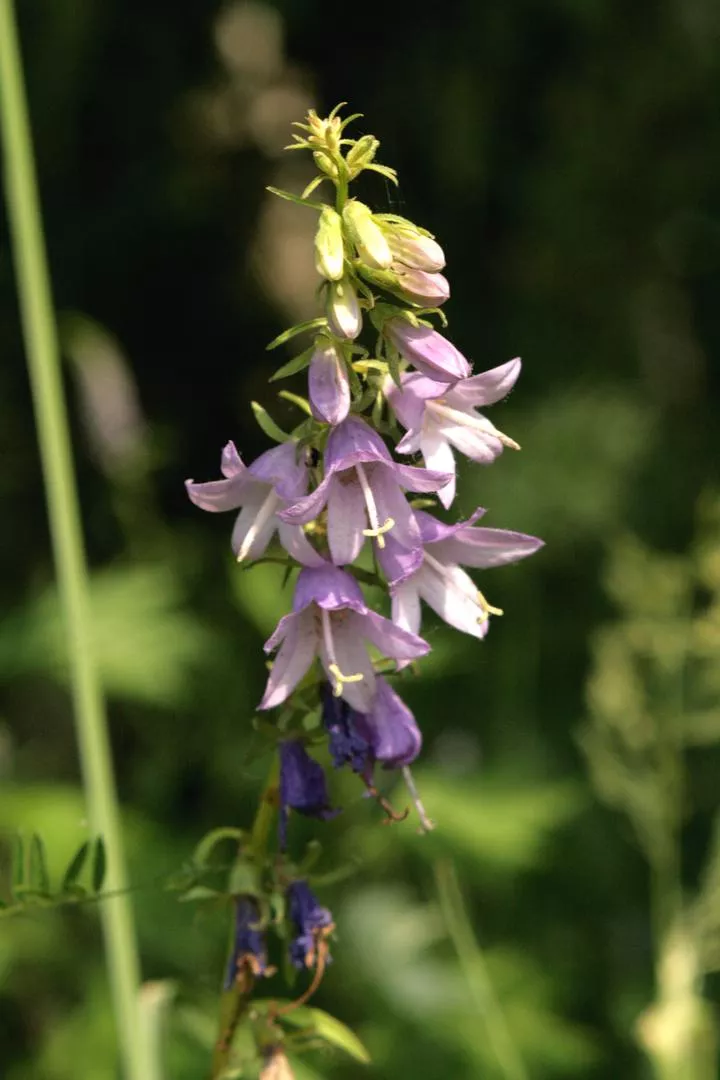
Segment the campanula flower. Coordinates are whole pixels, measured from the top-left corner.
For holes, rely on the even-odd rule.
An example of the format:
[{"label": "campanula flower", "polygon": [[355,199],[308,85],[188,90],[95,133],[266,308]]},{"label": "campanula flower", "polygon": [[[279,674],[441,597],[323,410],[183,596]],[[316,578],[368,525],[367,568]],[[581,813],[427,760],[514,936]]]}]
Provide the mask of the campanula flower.
[{"label": "campanula flower", "polygon": [[438,272],[432,273],[413,268],[407,267],[400,263],[393,263],[392,270],[397,277],[398,287],[412,302],[427,307],[437,307],[444,303],[450,296],[450,286],[444,275]]},{"label": "campanula flower", "polygon": [[362,328],[362,315],[356,290],[348,278],[342,280],[330,282],[327,290],[326,309],[326,317],[329,330],[338,338],[352,340],[358,336]]},{"label": "campanula flower", "polygon": [[519,450],[518,444],[499,430],[484,416],[475,411],[476,407],[493,404],[507,395],[520,374],[521,360],[515,359],[503,365],[477,375],[460,380],[450,387],[418,373],[407,373],[402,376],[402,390],[388,379],[386,383],[386,393],[397,419],[407,432],[396,448],[401,453],[421,452],[426,465],[430,468],[450,473],[452,478],[438,494],[444,506],[449,508],[455,496],[455,463],[453,447],[477,463],[490,464],[506,446]]},{"label": "campanula flower", "polygon": [[446,383],[455,382],[470,376],[471,368],[467,360],[451,342],[438,332],[427,326],[422,325],[416,326],[405,319],[397,316],[387,319],[383,326],[383,333],[404,359],[429,378]]},{"label": "campanula flower", "polygon": [[287,823],[289,809],[294,810],[304,815],[322,820],[332,818],[337,812],[331,808],[327,790],[324,770],[308,753],[302,743],[297,740],[284,740],[279,743],[280,765],[279,796],[280,803],[279,822],[280,846],[283,851],[286,847]]},{"label": "campanula flower", "polygon": [[419,531],[402,489],[425,493],[441,490],[452,479],[451,474],[402,465],[394,461],[381,437],[361,418],[351,415],[331,432],[326,446],[324,479],[313,492],[278,513],[284,522],[298,526],[312,522],[327,505],[327,534],[331,557],[336,566],[352,563],[360,552],[366,536],[374,537],[379,548],[383,548],[385,535],[390,532],[400,547],[411,551],[419,547]]},{"label": "campanula flower", "polygon": [[306,882],[298,879],[289,885],[287,891],[290,921],[293,925],[294,934],[290,944],[290,958],[293,965],[298,969],[315,967],[322,954],[325,963],[329,958],[326,947],[322,948],[323,944],[334,930],[334,922],[331,912],[321,904]]},{"label": "campanula flower", "polygon": [[490,605],[460,564],[479,569],[508,564],[529,556],[543,546],[543,542],[535,537],[507,530],[479,527],[474,527],[474,522],[485,512],[479,508],[468,520],[447,526],[425,511],[416,511],[416,518],[422,535],[424,556],[421,568],[392,589],[392,614],[397,624],[417,634],[421,623],[421,599],[431,606],[443,620],[457,629],[478,638],[486,636],[490,614],[503,614],[500,610]]},{"label": "campanula flower", "polygon": [[441,247],[433,237],[418,229],[409,221],[390,221],[386,217],[378,216],[394,259],[411,268],[429,272],[436,272],[442,270],[446,264],[444,252]]},{"label": "campanula flower", "polygon": [[302,565],[317,566],[323,563],[321,556],[313,549],[301,529],[278,518],[277,511],[305,494],[308,484],[308,469],[296,443],[288,441],[264,453],[249,466],[245,466],[232,441],[228,442],[222,452],[221,469],[224,479],[203,483],[186,480],[186,489],[191,501],[204,510],[215,512],[242,509],[235,522],[230,542],[238,560],[261,558],[276,531],[285,550]]},{"label": "campanula flower", "polygon": [[336,694],[346,696],[349,704],[360,711],[370,712],[375,692],[376,678],[365,642],[370,642],[386,657],[400,662],[412,660],[427,653],[430,647],[425,641],[368,608],[356,579],[339,568],[326,564],[322,569],[303,569],[298,576],[293,602],[293,612],[281,619],[275,631],[265,645],[266,653],[278,649],[259,709],[272,708],[284,702],[318,655]]},{"label": "campanula flower", "polygon": [[336,698],[328,687],[323,688],[322,699],[323,722],[329,735],[329,750],[337,768],[347,763],[355,772],[369,778],[372,774],[373,765],[378,762],[388,769],[395,769],[410,764],[418,756],[422,743],[422,737],[412,712],[383,677],[376,677],[376,694],[368,713],[359,712],[351,707],[344,698]]},{"label": "campanula flower", "polygon": [[313,417],[317,420],[336,426],[347,417],[350,406],[350,389],[346,366],[335,345],[327,338],[321,336],[316,339],[309,366],[308,379],[309,401]]},{"label": "campanula flower", "polygon": [[264,933],[260,925],[260,914],[256,901],[250,897],[240,895],[235,902],[235,928],[233,949],[226,972],[223,989],[228,990],[246,972],[255,977],[270,974],[268,967]]}]

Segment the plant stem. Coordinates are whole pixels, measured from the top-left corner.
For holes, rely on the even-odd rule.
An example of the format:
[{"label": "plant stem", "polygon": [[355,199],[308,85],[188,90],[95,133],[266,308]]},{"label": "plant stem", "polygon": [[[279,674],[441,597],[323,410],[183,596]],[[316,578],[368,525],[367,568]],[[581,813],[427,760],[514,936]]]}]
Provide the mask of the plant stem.
[{"label": "plant stem", "polygon": [[449,860],[440,860],[435,863],[434,870],[440,905],[447,929],[454,946],[473,1001],[484,1023],[488,1039],[491,1044],[501,1071],[507,1080],[529,1080],[528,1073],[508,1027],[502,1007],[495,993],[487,964],[469,923],[454,867]]},{"label": "plant stem", "polygon": [[107,861],[107,890],[122,894],[106,899],[100,907],[120,1050],[129,1080],[145,1080],[153,1074],[137,1035],[137,999],[139,967],[130,900],[122,893],[127,886],[119,810],[115,786],[103,696],[94,656],[87,567],[82,535],[52,299],[43,234],[19,43],[12,0],[0,0],[0,116],[4,148],[6,201],[13,246],[21,314],[38,435],[58,585],[67,634],[75,720],[90,827],[104,838]]}]

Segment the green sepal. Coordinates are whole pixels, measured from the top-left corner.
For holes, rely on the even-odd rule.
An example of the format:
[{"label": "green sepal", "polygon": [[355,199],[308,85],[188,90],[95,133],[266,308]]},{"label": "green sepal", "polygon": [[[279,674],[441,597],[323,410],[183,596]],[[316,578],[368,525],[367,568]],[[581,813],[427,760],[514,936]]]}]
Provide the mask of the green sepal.
[{"label": "green sepal", "polygon": [[247,833],[243,829],[233,826],[222,826],[212,830],[203,837],[194,850],[192,857],[192,862],[194,866],[203,868],[207,865],[209,858],[217,844],[230,838],[239,844],[245,841]]},{"label": "green sepal", "polygon": [[238,859],[231,868],[228,880],[228,892],[234,895],[250,895],[258,898],[261,894],[260,885],[256,868],[243,859]]},{"label": "green sepal", "polygon": [[394,382],[398,388],[402,389],[400,362],[400,356],[394,348],[390,348],[387,352],[387,358],[390,374]]},{"label": "green sepal", "polygon": [[66,892],[77,887],[76,882],[84,868],[90,849],[90,841],[85,841],[73,856],[64,874],[61,887],[61,892]]},{"label": "green sepal", "polygon": [[256,421],[263,432],[270,438],[279,443],[287,442],[291,437],[280,428],[270,416],[262,405],[256,401],[252,401],[251,405]]},{"label": "green sepal", "polygon": [[279,397],[293,404],[304,412],[309,416],[312,416],[310,405],[307,399],[301,396],[286,390],[283,390],[278,393],[278,397]]},{"label": "green sepal", "polygon": [[306,369],[309,366],[314,350],[312,346],[295,357],[282,366],[267,380],[271,383],[286,378],[290,377]]},{"label": "green sepal", "polygon": [[[275,195],[283,199],[299,205],[308,207],[317,210],[323,210],[326,204],[317,202],[271,186],[267,186],[266,190]],[[300,148],[299,144],[298,146],[289,147],[286,149],[293,149]]]},{"label": "green sepal", "polygon": [[290,340],[299,334],[304,332],[327,327],[327,320],[323,317],[318,317],[296,324],[284,331],[271,341],[266,347],[266,351],[271,351]]},{"label": "green sepal", "polygon": [[[324,174],[315,177],[306,187],[303,191],[300,198],[303,200],[303,205],[310,205],[307,201],[308,196],[319,186],[319,184],[326,180],[331,179],[328,175]],[[295,147],[291,147],[293,150]]]},{"label": "green sepal", "polygon": [[179,896],[178,900],[183,903],[216,900],[225,896],[224,893],[204,885],[195,885],[190,888]]}]

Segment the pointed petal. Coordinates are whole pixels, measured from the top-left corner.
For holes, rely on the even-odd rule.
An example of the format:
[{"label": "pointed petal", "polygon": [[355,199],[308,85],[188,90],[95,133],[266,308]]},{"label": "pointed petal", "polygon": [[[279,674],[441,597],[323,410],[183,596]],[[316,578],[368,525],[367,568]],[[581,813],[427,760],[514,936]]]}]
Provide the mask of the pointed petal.
[{"label": "pointed petal", "polygon": [[286,508],[278,511],[278,517],[283,521],[289,524],[302,525],[307,524],[315,519],[320,514],[326,503],[328,498],[330,487],[334,479],[333,474],[329,473],[313,492],[299,499]]},{"label": "pointed petal", "polygon": [[390,530],[384,537],[385,543],[383,548],[378,547],[377,541],[373,541],[377,560],[387,581],[389,587],[393,588],[417,571],[423,562],[423,550],[421,545],[408,548],[399,542],[393,534],[395,530]]},{"label": "pointed petal", "polygon": [[448,624],[461,631],[477,638],[484,638],[488,630],[489,620],[483,617],[483,613],[476,599],[476,590],[471,578],[458,567],[446,568],[454,572],[444,575],[439,575],[426,563],[413,580],[417,583],[417,587],[422,598]]},{"label": "pointed petal", "polygon": [[439,383],[417,372],[402,375],[402,389],[398,387],[389,377],[384,388],[387,397],[400,424],[407,429],[421,428],[424,416],[426,400],[439,397],[447,392],[447,383]]},{"label": "pointed petal", "polygon": [[317,637],[313,616],[309,614],[295,619],[287,633],[271,669],[264,694],[258,708],[262,710],[273,708],[285,701],[308,670],[317,652]]},{"label": "pointed petal", "polygon": [[421,432],[420,428],[415,428],[407,431],[405,435],[397,444],[395,449],[399,453],[415,453],[420,450],[421,436]]},{"label": "pointed petal", "polygon": [[438,491],[438,495],[444,507],[448,509],[454,500],[456,485],[456,465],[454,456],[449,443],[433,424],[429,424],[423,431],[420,443],[420,448],[426,465],[430,469],[447,473],[450,477],[446,484]]},{"label": "pointed petal", "polygon": [[393,474],[397,482],[407,490],[420,493],[432,493],[438,491],[452,480],[452,473],[445,471],[440,472],[431,469],[394,463],[392,469]]},{"label": "pointed petal", "polygon": [[[351,707],[361,712],[369,712],[375,692],[375,676],[373,666],[364,643],[361,630],[364,618],[353,612],[346,615],[332,618],[332,630],[335,653],[335,662],[343,674],[347,676],[361,674],[361,681],[343,683],[342,696]],[[330,669],[331,661],[327,654],[324,641],[320,641],[321,660],[331,682],[335,683],[335,678]]]},{"label": "pointed petal", "polygon": [[221,471],[224,477],[231,479],[240,476],[246,472],[246,468],[235,446],[234,442],[229,441],[223,449],[221,457]]},{"label": "pointed petal", "polygon": [[367,611],[363,618],[361,634],[369,640],[388,658],[398,660],[410,660],[427,654],[430,650],[428,643],[415,634],[403,629],[391,621],[372,611]]},{"label": "pointed petal", "polygon": [[197,483],[188,479],[185,484],[187,493],[193,503],[204,510],[214,512],[220,512],[237,509],[242,505],[249,493],[259,486],[247,480],[246,470],[236,476],[224,479],[202,483]]},{"label": "pointed petal", "polygon": [[328,542],[333,563],[340,566],[353,563],[361,551],[365,538],[362,530],[367,527],[365,502],[355,469],[335,478],[328,500],[328,511],[327,522]]},{"label": "pointed petal", "polygon": [[[374,466],[368,473],[375,499],[378,516],[381,521],[393,520],[393,525],[388,534],[402,546],[409,549],[421,549],[421,544],[419,528],[405,496],[398,483],[396,476],[397,470],[409,467],[395,466],[389,468]],[[413,473],[422,473],[426,470],[414,469]]]},{"label": "pointed petal", "polygon": [[[477,508],[468,519],[452,524],[447,524],[438,520],[433,514],[422,510],[415,510],[415,517],[419,527],[422,541],[424,545],[435,544],[453,537],[463,530],[474,524],[474,522],[484,515],[486,511],[482,508]],[[452,562],[462,562],[462,559],[444,559],[441,561]]]},{"label": "pointed petal", "polygon": [[414,634],[418,634],[421,624],[421,609],[420,598],[415,578],[414,577],[394,588],[392,592],[392,621],[400,627]]},{"label": "pointed petal", "polygon": [[384,325],[383,332],[395,346],[403,357],[417,368],[420,372],[437,381],[449,382],[468,377],[471,371],[468,361],[450,341],[428,326],[414,326],[402,318],[396,317],[388,320]]},{"label": "pointed petal", "polygon": [[453,535],[429,545],[431,554],[445,563],[457,563],[476,568],[485,568],[496,567],[518,561],[529,556],[544,546],[544,542],[536,537],[509,530],[479,527],[474,528],[465,522]]},{"label": "pointed petal", "polygon": [[296,442],[291,440],[270,449],[258,457],[248,468],[248,473],[255,478],[273,486],[279,495],[287,501],[295,501],[306,493],[308,482],[308,472],[303,452]]},{"label": "pointed petal", "polygon": [[282,546],[297,562],[306,567],[321,567],[325,565],[325,560],[313,547],[300,526],[293,526],[279,520],[278,525],[279,540]]},{"label": "pointed petal", "polygon": [[453,386],[447,396],[448,404],[456,408],[487,405],[492,404],[507,396],[521,373],[521,358],[516,358],[495,368],[460,381]]},{"label": "pointed petal", "polygon": [[439,433],[458,450],[473,461],[484,464],[490,464],[503,452],[503,443],[489,432],[485,433],[474,429],[450,422],[446,422],[438,426]]}]

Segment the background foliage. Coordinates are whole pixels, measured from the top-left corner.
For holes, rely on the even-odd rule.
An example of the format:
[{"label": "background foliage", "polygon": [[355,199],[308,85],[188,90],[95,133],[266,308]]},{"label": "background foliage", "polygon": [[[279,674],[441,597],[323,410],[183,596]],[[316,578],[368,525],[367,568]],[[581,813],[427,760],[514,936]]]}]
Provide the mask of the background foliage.
[{"label": "background foliage", "polygon": [[[653,941],[643,840],[622,815],[642,766],[607,743],[607,729],[631,725],[656,706],[637,702],[654,648],[637,647],[633,618],[662,622],[678,651],[691,613],[708,611],[686,731],[688,778],[680,821],[683,882],[696,888],[717,800],[720,684],[707,673],[717,655],[717,516],[705,514],[693,549],[698,499],[716,490],[720,263],[720,16],[712,0],[625,4],[580,0],[445,3],[440,18],[409,17],[403,4],[335,13],[317,0],[232,4],[38,1],[19,5],[51,261],[66,358],[87,535],[94,571],[98,645],[108,694],[146,979],[148,1008],[168,1011],[168,1078],[204,1076],[227,930],[227,914],[180,904],[164,886],[208,828],[247,821],[267,765],[255,755],[251,719],[265,679],[260,644],[289,599],[273,566],[238,573],[229,550],[228,521],[199,515],[185,500],[182,480],[215,477],[221,445],[232,437],[248,458],[267,447],[246,403],[261,399],[284,426],[293,406],[274,403],[263,345],[286,324],[313,313],[312,214],[266,196],[265,184],[301,189],[305,165],[280,156],[292,120],[345,99],[382,142],[381,159],[400,170],[399,194],[375,177],[366,197],[430,227],[446,248],[453,297],[449,309],[453,339],[481,370],[522,354],[524,376],[494,420],[525,447],[487,469],[466,468],[460,511],[488,506],[487,524],[541,534],[548,545],[534,560],[489,574],[482,588],[506,613],[483,644],[432,628],[433,654],[408,696],[426,736],[419,784],[438,831],[422,838],[410,826],[385,828],[350,776],[333,780],[345,812],[323,830],[325,867],[361,860],[357,876],[326,889],[339,926],[336,959],[316,1000],[359,1031],[380,1077],[500,1077],[488,1014],[488,980],[530,1078],[649,1076],[636,1040],[636,1021],[653,999]],[[5,868],[14,832],[44,836],[55,883],[87,834],[66,687],[64,656],[6,227],[0,233],[0,498],[0,814]],[[87,903],[0,922],[0,1069],[7,1080],[110,1080],[117,1072],[96,913]],[[467,927],[451,926],[441,882],[454,863],[477,948],[455,951]],[[299,1079],[367,1075],[367,1067],[325,1050],[297,1068]],[[710,569],[688,578],[687,552],[701,550]],[[610,810],[593,793],[584,751]]]}]

